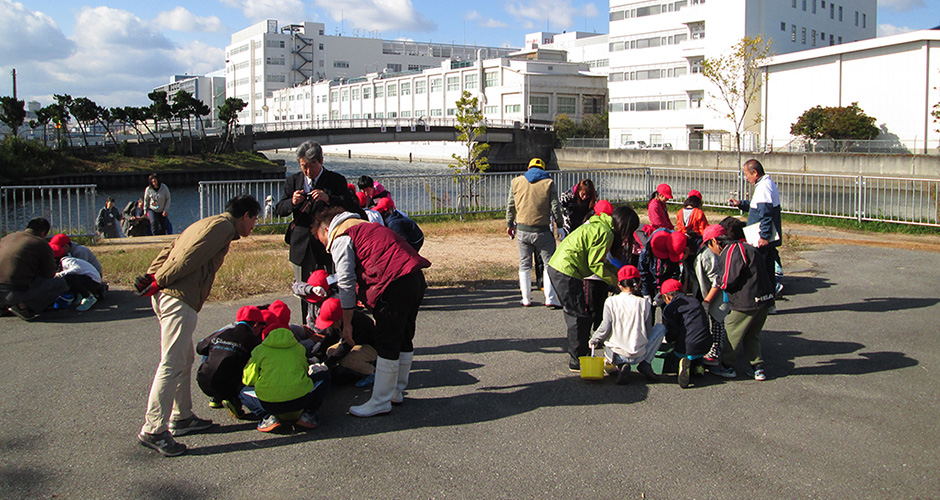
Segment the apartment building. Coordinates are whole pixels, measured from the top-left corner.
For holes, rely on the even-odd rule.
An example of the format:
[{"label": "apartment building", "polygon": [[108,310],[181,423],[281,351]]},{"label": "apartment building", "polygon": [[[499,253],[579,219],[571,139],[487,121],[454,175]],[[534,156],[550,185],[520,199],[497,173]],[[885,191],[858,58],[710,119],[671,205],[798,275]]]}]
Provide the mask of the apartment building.
[{"label": "apartment building", "polygon": [[277,20],[266,20],[231,35],[231,44],[226,47],[226,97],[237,97],[249,104],[239,116],[240,124],[264,123],[264,100],[272,97],[275,91],[309,82],[356,78],[369,73],[416,71],[437,67],[446,59],[461,61],[505,56],[517,49],[381,39],[373,38],[326,35],[324,23],[307,22],[287,25],[279,29]]},{"label": "apartment building", "polygon": [[[648,144],[670,144],[676,149],[718,149],[728,146],[728,132],[733,131],[733,124],[719,112],[710,109],[710,103],[720,108],[715,97],[717,90],[700,74],[703,59],[723,56],[740,38],[760,35],[771,39],[773,53],[783,54],[825,46],[837,45],[876,37],[877,0],[722,0],[654,0],[632,1],[615,0],[610,3],[609,64],[609,99],[610,147],[616,148],[630,141],[644,141]],[[747,124],[746,147],[758,147],[760,129],[750,119]],[[818,83],[807,81],[804,85],[808,88]]]},{"label": "apartment building", "polygon": [[170,103],[178,91],[182,90],[189,93],[196,99],[201,101],[212,110],[211,119],[213,126],[217,126],[218,112],[218,107],[224,103],[225,98],[225,74],[222,70],[205,75],[196,76],[190,75],[175,75],[171,77],[171,81],[167,84],[156,87],[152,90],[166,92]]},{"label": "apartment building", "polygon": [[439,123],[453,123],[456,113],[456,102],[465,90],[479,98],[486,120],[494,124],[551,124],[558,113],[564,113],[579,121],[588,114],[604,113],[606,103],[606,76],[588,72],[588,64],[567,62],[563,51],[533,49],[514,53],[506,57],[466,61],[446,60],[432,69],[408,71],[400,73],[371,73],[364,77],[345,80],[311,82],[273,92],[273,96],[266,100],[264,122],[327,127],[336,125],[336,121],[382,119],[404,125]]}]

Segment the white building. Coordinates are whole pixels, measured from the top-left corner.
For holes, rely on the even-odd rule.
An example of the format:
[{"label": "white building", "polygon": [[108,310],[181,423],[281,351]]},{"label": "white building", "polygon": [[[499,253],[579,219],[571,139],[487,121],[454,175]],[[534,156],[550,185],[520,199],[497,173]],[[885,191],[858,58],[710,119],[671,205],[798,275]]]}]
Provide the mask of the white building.
[{"label": "white building", "polygon": [[183,75],[175,75],[171,77],[170,83],[156,87],[152,90],[166,92],[170,103],[178,91],[182,90],[189,93],[196,99],[201,101],[212,110],[211,117],[213,126],[218,126],[215,122],[218,117],[218,107],[225,102],[225,78],[224,71],[220,70],[203,76]]},{"label": "white building", "polygon": [[877,118],[875,125],[882,129],[877,149],[906,149],[911,152],[925,154],[940,147],[940,126],[931,115],[932,108],[940,102],[940,34],[939,30],[923,30],[774,57],[764,68],[767,76],[762,102],[762,137],[767,149],[787,149],[795,139],[790,134],[790,127],[806,110],[816,106],[831,107],[849,106],[855,101],[867,115]]},{"label": "white building", "polygon": [[526,49],[540,48],[554,50],[564,50],[567,54],[567,60],[571,62],[579,62],[586,63],[592,72],[607,74],[609,70],[609,37],[606,33],[602,34],[595,33],[574,31],[561,33],[545,32],[528,33],[525,38],[525,45]]},{"label": "white building", "polygon": [[445,59],[466,60],[504,56],[516,49],[354,37],[325,35],[323,23],[306,22],[284,26],[279,30],[277,20],[266,20],[231,35],[231,44],[226,47],[226,97],[238,97],[249,104],[239,116],[239,124],[263,123],[265,99],[273,96],[274,91],[313,81],[356,78],[369,73],[388,73],[411,72],[436,67]]},{"label": "white building", "polygon": [[[780,54],[873,38],[876,34],[876,0],[727,0],[723,1],[687,0],[652,0],[634,1],[614,0],[610,3],[609,70],[610,146],[616,148],[628,141],[644,141],[648,144],[669,143],[676,149],[719,149],[722,134],[708,132],[733,131],[733,123],[708,107],[717,91],[700,73],[703,59],[721,56],[743,37],[765,36],[772,40],[772,52]],[[819,81],[804,81],[798,88],[810,89],[823,83]],[[749,135],[752,143],[745,146],[756,147],[754,135]]]},{"label": "white building", "polygon": [[398,74],[373,73],[357,79],[313,82],[273,92],[273,97],[266,100],[265,122],[292,128],[338,126],[336,121],[353,120],[340,126],[366,126],[365,120],[383,119],[385,124],[452,124],[456,113],[456,102],[465,90],[480,98],[486,120],[493,124],[552,124],[557,113],[566,113],[578,122],[587,114],[604,113],[606,102],[606,77],[590,73],[586,64],[565,62],[565,52],[536,49],[514,53],[508,57],[471,61],[444,61],[435,68]]}]

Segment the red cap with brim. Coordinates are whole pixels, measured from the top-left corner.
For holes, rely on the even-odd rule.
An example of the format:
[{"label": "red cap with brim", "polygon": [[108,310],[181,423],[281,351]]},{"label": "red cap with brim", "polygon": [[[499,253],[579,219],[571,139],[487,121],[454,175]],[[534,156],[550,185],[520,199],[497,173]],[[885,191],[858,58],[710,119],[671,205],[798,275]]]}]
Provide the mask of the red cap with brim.
[{"label": "red cap with brim", "polygon": [[367,194],[363,192],[359,191],[361,192],[355,192],[357,198],[359,203],[360,208],[365,208],[369,201],[369,198]]},{"label": "red cap with brim", "polygon": [[285,324],[290,324],[291,312],[289,308],[283,301],[279,300],[275,300],[272,304],[268,306],[268,310],[276,314],[278,319],[280,323]]},{"label": "red cap with brim", "polygon": [[671,188],[668,184],[663,183],[663,184],[658,185],[656,189],[657,193],[663,196],[668,200],[672,199],[673,197],[672,193]]},{"label": "red cap with brim", "polygon": [[263,317],[262,312],[258,307],[254,306],[245,306],[240,308],[237,312],[236,317],[236,321],[241,322],[241,321],[250,322],[260,322],[264,321]]},{"label": "red cap with brim", "polygon": [[324,301],[320,308],[320,310],[315,322],[315,325],[318,329],[323,330],[331,327],[334,323],[342,318],[343,312],[339,299],[331,298]]},{"label": "red cap with brim", "polygon": [[394,210],[395,206],[393,200],[388,197],[384,197],[379,199],[377,203],[375,208],[377,212],[383,213],[387,211]]},{"label": "red cap with brim", "polygon": [[724,227],[719,224],[714,224],[707,226],[702,235],[703,243],[718,237],[727,235]]},{"label": "red cap with brim", "polygon": [[687,196],[688,198],[695,197],[699,198],[700,200],[703,199],[700,191],[694,189],[689,192]]},{"label": "red cap with brim", "polygon": [[625,265],[619,269],[617,274],[618,282],[628,280],[635,279],[639,278],[639,271],[635,266],[631,265]]},{"label": "red cap with brim", "polygon": [[599,200],[594,207],[594,211],[596,215],[602,213],[604,213],[611,216],[613,212],[613,208],[610,202],[606,200]]},{"label": "red cap with brim", "polygon": [[318,292],[322,290],[323,296],[319,295],[316,293],[307,295],[305,298],[308,302],[316,304],[321,302],[326,299],[329,287],[328,280],[328,275],[325,270],[319,269],[310,274],[306,282],[310,287],[319,288]]},{"label": "red cap with brim", "polygon": [[673,279],[669,279],[662,283],[660,290],[662,294],[667,294],[676,292],[682,290],[682,285],[680,281]]}]

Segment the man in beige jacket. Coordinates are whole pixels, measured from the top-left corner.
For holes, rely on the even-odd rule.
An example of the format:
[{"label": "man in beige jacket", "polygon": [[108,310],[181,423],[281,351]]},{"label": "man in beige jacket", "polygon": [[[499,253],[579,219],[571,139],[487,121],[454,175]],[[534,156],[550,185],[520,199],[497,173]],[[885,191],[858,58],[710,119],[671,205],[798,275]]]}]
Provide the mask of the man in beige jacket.
[{"label": "man in beige jacket", "polygon": [[197,316],[210,293],[216,272],[221,266],[233,240],[247,236],[252,232],[261,208],[258,202],[250,195],[242,195],[229,201],[223,214],[208,217],[194,223],[184,230],[179,237],[161,251],[149,267],[146,276],[138,277],[135,284],[139,295],[151,297],[153,309],[160,323],[161,335],[161,358],[155,374],[149,396],[145,422],[138,436],[139,443],[166,456],[176,456],[185,452],[186,446],[176,442],[173,437],[207,429],[213,425],[211,420],[201,419],[193,413],[191,395],[191,371],[195,356],[192,337],[197,321]]}]

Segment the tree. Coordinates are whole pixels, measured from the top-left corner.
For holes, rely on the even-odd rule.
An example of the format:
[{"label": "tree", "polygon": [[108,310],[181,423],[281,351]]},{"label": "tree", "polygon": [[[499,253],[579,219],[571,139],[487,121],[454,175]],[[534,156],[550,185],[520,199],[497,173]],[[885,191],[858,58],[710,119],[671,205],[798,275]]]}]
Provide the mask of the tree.
[{"label": "tree", "polygon": [[50,107],[46,106],[41,108],[36,111],[36,120],[30,120],[29,125],[32,129],[42,126],[43,136],[43,146],[47,145],[47,126],[50,122],[52,118]]},{"label": "tree", "polygon": [[817,106],[806,111],[799,118],[796,123],[792,123],[790,131],[792,135],[804,137],[806,140],[815,142],[826,139],[836,141],[859,140],[870,140],[880,134],[880,129],[874,125],[876,119],[866,115],[856,101],[849,106],[841,107],[825,107]]},{"label": "tree", "polygon": [[479,142],[479,138],[487,133],[483,113],[479,105],[479,100],[468,92],[464,91],[461,97],[456,103],[456,128],[459,133],[457,140],[462,143],[466,151],[465,155],[451,154],[456,163],[447,165],[453,170],[455,176],[454,180],[460,187],[461,194],[458,200],[458,205],[465,195],[470,206],[474,206],[475,198],[473,191],[474,185],[479,178],[477,174],[485,172],[490,168],[486,155],[490,147],[489,144]]},{"label": "tree", "polygon": [[199,127],[201,131],[203,152],[206,147],[206,124],[203,118],[211,114],[211,108],[203,102],[199,100],[194,100],[192,110],[193,114],[199,122]]},{"label": "tree", "polygon": [[219,106],[219,118],[223,123],[223,137],[217,148],[216,153],[221,153],[226,148],[227,144],[231,139],[238,122],[238,113],[244,109],[247,105],[244,101],[238,98],[227,98],[223,104]]},{"label": "tree", "polygon": [[605,137],[609,136],[608,114],[606,111],[602,114],[590,114],[585,117],[581,124],[578,125],[575,131],[575,135],[582,137],[593,137],[591,138]]},{"label": "tree", "polygon": [[[711,94],[712,99],[708,103],[709,108],[719,113],[732,122],[739,169],[741,162],[741,137],[751,107],[755,104],[763,83],[762,74],[757,65],[759,61],[771,56],[771,40],[760,36],[743,38],[733,46],[730,53],[719,57],[703,59],[702,73],[717,89],[718,94]],[[760,123],[761,117],[758,111],[754,116],[754,125]]]},{"label": "tree", "polygon": [[116,139],[112,133],[111,128],[114,122],[118,120],[117,116],[112,114],[112,109],[121,109],[119,108],[105,108],[97,105],[97,118],[98,122],[105,130],[107,135],[116,147],[117,143]]},{"label": "tree", "polygon": [[559,113],[555,118],[553,126],[557,139],[564,140],[573,137],[576,130],[576,125],[566,113]]},{"label": "tree", "polygon": [[54,94],[55,103],[50,106],[52,121],[56,126],[57,141],[61,149],[62,143],[61,132],[64,130],[68,147],[72,147],[68,123],[71,119],[69,108],[73,100],[71,96],[67,94]]},{"label": "tree", "polygon": [[152,117],[155,122],[155,128],[159,131],[159,121],[162,120],[166,121],[171,133],[171,137],[174,145],[176,141],[175,134],[172,127],[171,120],[173,116],[172,106],[168,103],[166,91],[154,91],[147,94],[152,103],[150,109],[152,113]]},{"label": "tree", "polygon": [[23,124],[26,114],[24,101],[15,98],[10,96],[4,96],[0,98],[0,121],[10,128],[12,136],[17,136],[19,127]]},{"label": "tree", "polygon": [[78,97],[71,101],[69,106],[69,110],[76,121],[82,134],[84,147],[88,148],[87,130],[98,117],[98,106],[92,101],[85,97]]}]

